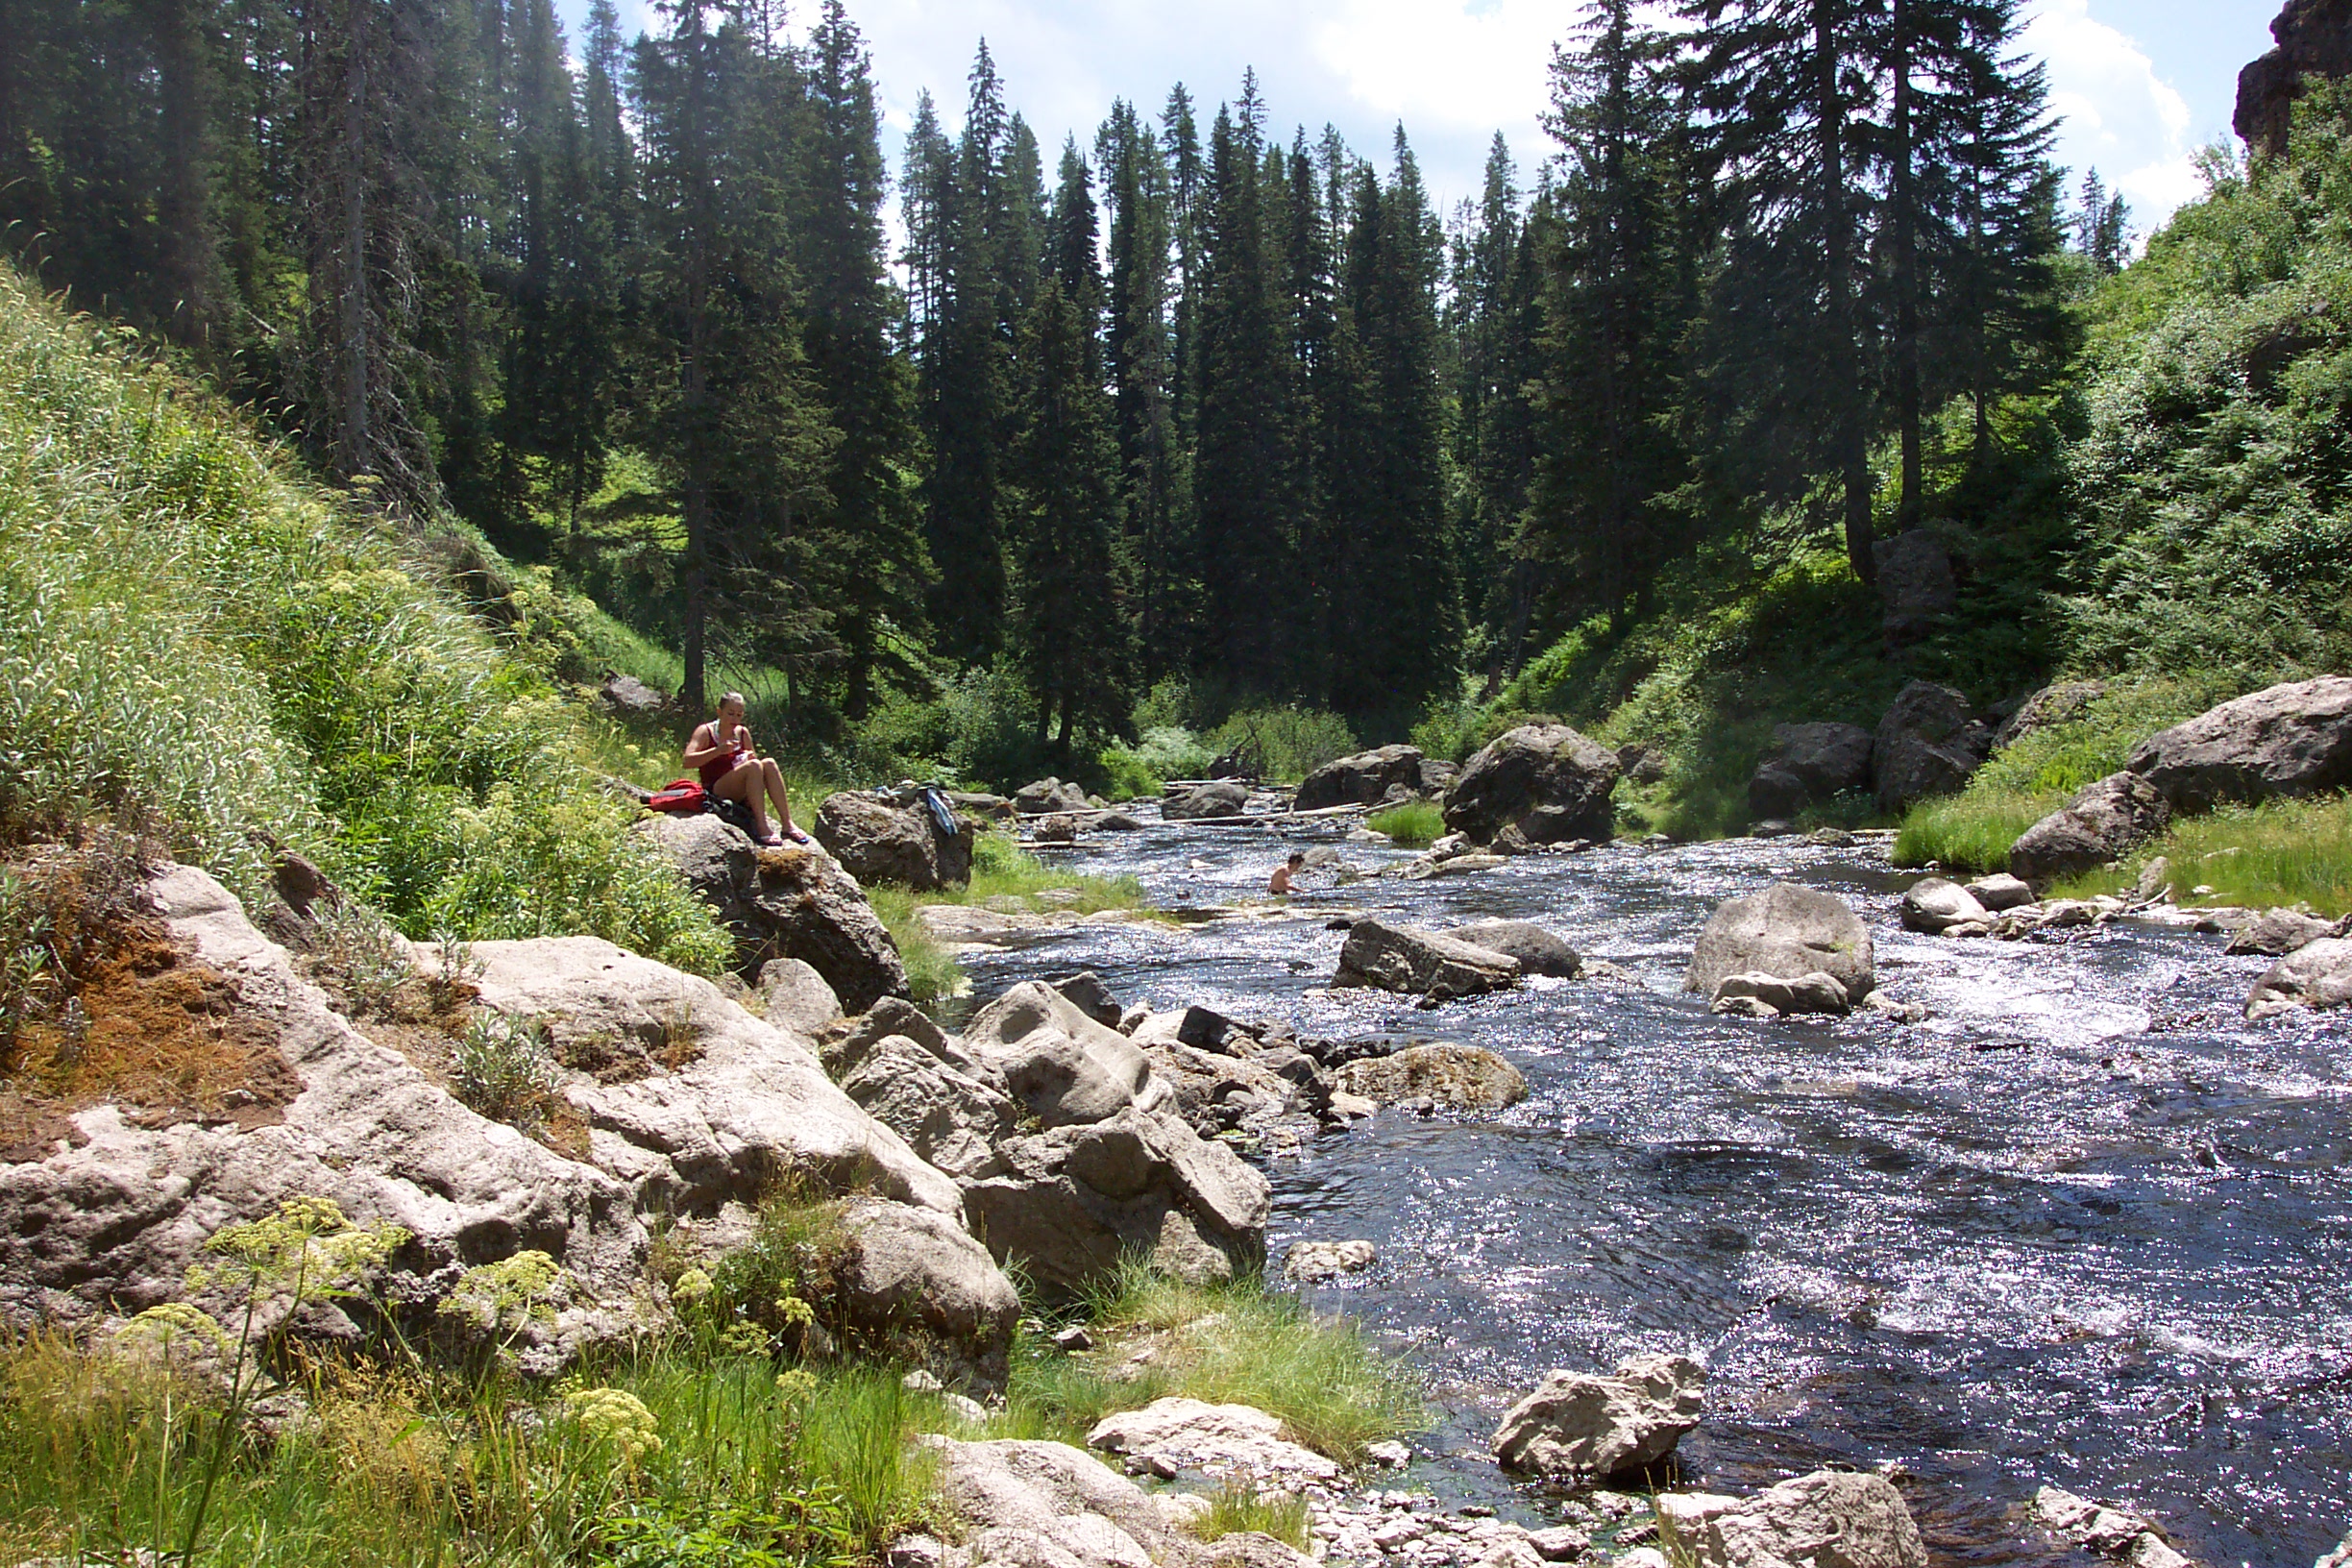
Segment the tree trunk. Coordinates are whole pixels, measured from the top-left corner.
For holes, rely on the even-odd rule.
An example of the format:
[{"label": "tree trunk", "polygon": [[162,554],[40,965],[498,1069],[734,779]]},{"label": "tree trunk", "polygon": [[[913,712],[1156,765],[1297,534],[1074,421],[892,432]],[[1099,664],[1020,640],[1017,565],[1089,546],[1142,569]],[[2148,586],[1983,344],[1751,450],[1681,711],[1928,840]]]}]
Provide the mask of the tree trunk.
[{"label": "tree trunk", "polygon": [[152,0],[152,18],[159,70],[164,170],[158,197],[159,216],[166,237],[166,267],[173,296],[168,331],[183,345],[201,345],[211,327],[213,249],[208,224],[208,172],[207,151],[209,63],[207,39],[198,20],[194,0]]},{"label": "tree trunk", "polygon": [[1818,128],[1831,341],[1827,393],[1836,403],[1835,446],[1843,487],[1845,535],[1850,567],[1862,583],[1874,583],[1874,529],[1854,301],[1853,218],[1846,174],[1846,111],[1838,83],[1840,58],[1828,5],[1817,2],[1813,10]]},{"label": "tree trunk", "polygon": [[366,158],[368,77],[372,0],[346,0],[347,26],[342,136],[338,151],[342,177],[342,243],[344,262],[339,308],[343,368],[338,468],[346,478],[370,471],[369,384],[372,367],[369,349],[370,262],[366,219],[367,161]]},{"label": "tree trunk", "polygon": [[1919,285],[1917,253],[1916,180],[1911,119],[1913,99],[1910,28],[1917,0],[1893,0],[1892,53],[1893,123],[1891,144],[1895,286],[1897,310],[1895,358],[1900,469],[1898,532],[1919,527],[1923,511],[1922,397],[1919,345]]}]

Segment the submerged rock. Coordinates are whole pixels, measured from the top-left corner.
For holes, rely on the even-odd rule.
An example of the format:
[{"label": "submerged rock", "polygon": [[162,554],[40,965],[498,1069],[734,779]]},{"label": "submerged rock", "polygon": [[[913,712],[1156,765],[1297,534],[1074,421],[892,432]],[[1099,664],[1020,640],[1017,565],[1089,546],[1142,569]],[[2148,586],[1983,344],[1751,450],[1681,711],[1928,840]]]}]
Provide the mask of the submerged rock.
[{"label": "submerged rock", "polygon": [[1821,1471],[1783,1482],[1745,1499],[1703,1493],[1659,1493],[1654,1499],[1660,1521],[1694,1568],[1927,1568],[1926,1550],[1908,1509],[1895,1486],[1881,1476],[1837,1471]]},{"label": "submerged rock", "polygon": [[1704,1366],[1684,1356],[1647,1356],[1627,1360],[1611,1377],[1554,1370],[1503,1418],[1491,1444],[1498,1461],[1506,1468],[1545,1476],[1603,1479],[1657,1462],[1671,1453],[1681,1435],[1697,1426],[1703,1405]]},{"label": "submerged rock", "polygon": [[1711,997],[1732,974],[1764,974],[1791,981],[1817,971],[1835,977],[1849,997],[1866,995],[1874,986],[1874,952],[1869,930],[1850,907],[1830,894],[1789,883],[1775,883],[1753,895],[1727,900],[1717,908],[1699,937],[1683,990]]},{"label": "submerged rock", "polygon": [[1519,978],[1521,967],[1517,958],[1432,932],[1360,919],[1350,928],[1333,983],[1335,988],[1375,988],[1444,1000],[1510,988]]}]

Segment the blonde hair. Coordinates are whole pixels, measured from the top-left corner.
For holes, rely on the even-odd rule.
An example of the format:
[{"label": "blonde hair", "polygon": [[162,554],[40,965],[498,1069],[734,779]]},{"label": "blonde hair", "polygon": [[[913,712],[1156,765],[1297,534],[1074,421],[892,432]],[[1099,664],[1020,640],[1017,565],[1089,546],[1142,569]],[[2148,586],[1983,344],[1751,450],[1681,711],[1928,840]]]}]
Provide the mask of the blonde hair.
[{"label": "blonde hair", "polygon": [[731,705],[740,709],[747,706],[746,698],[741,693],[730,691],[721,696],[718,701],[718,708],[723,709]]}]

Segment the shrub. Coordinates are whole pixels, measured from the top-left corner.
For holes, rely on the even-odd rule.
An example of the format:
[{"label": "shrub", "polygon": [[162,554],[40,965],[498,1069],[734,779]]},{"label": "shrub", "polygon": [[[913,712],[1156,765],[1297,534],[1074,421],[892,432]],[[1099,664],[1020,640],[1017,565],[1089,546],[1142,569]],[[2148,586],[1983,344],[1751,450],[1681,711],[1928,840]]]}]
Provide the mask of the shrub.
[{"label": "shrub", "polygon": [[1227,718],[1205,742],[1213,757],[1237,752],[1265,779],[1296,782],[1324,764],[1360,749],[1345,720],[1336,714],[1290,705],[1243,709]]},{"label": "shrub", "polygon": [[493,1012],[478,1016],[453,1048],[449,1075],[451,1091],[459,1101],[485,1117],[528,1132],[540,1125],[558,1082],[557,1067],[542,1024],[537,1018],[519,1018]]}]

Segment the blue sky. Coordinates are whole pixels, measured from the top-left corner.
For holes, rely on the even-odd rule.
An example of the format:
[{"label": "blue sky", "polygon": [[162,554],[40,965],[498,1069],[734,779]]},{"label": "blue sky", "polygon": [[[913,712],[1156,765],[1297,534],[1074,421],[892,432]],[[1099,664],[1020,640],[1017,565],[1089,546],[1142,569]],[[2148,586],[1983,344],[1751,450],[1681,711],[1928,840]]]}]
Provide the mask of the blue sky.
[{"label": "blue sky", "polygon": [[[1440,208],[1477,191],[1490,135],[1502,130],[1524,172],[1550,150],[1540,129],[1550,51],[1579,12],[1569,0],[849,0],[849,13],[868,37],[886,110],[886,147],[895,165],[919,93],[928,87],[951,129],[960,118],[974,46],[986,36],[1011,96],[1051,152],[1072,132],[1086,147],[1114,96],[1156,111],[1173,82],[1183,81],[1208,112],[1237,93],[1244,66],[1257,67],[1273,130],[1335,123],[1358,150],[1384,161],[1394,125],[1402,119]],[[2227,135],[2238,69],[2271,45],[2267,27],[2276,0],[2030,0],[2023,47],[2048,63],[2054,107],[2064,115],[2057,157],[2077,173],[2093,165],[2132,203],[2136,228],[2148,229],[2199,189],[2191,162],[2197,148]],[[650,22],[645,0],[617,0],[629,30]],[[559,0],[576,30],[587,0]],[[796,20],[813,15],[816,0],[797,0]]]}]

